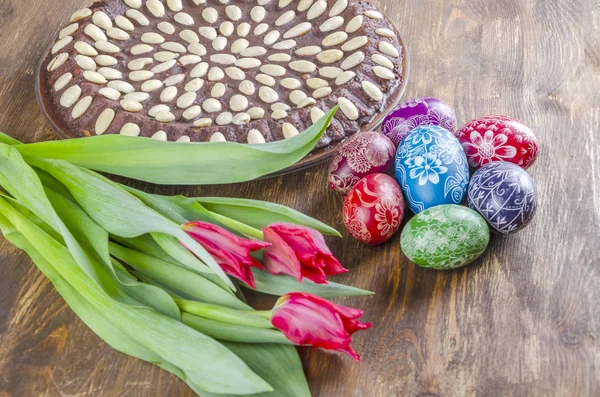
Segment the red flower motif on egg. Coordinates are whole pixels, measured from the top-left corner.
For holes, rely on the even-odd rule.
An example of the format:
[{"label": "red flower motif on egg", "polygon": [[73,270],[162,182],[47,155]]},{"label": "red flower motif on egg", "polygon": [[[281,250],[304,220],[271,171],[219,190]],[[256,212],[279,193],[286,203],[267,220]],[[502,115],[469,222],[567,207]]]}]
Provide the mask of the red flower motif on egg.
[{"label": "red flower motif on egg", "polygon": [[400,212],[398,208],[398,201],[394,202],[390,200],[383,200],[375,205],[376,210],[375,219],[378,222],[377,227],[381,234],[388,237],[392,236],[398,228],[400,224]]},{"label": "red flower motif on egg", "polygon": [[490,162],[497,161],[506,161],[515,157],[517,151],[514,146],[507,145],[508,139],[507,135],[503,134],[495,134],[493,128],[487,130],[483,136],[477,131],[472,131],[470,135],[471,142],[465,142],[463,146],[468,157],[471,167],[479,167]]},{"label": "red flower motif on egg", "polygon": [[384,174],[372,174],[362,179],[350,192],[347,196],[344,205],[344,223],[352,236],[363,243],[372,244],[380,244],[390,239],[399,229],[403,216],[404,201],[399,187],[393,178]]},{"label": "red flower motif on egg", "polygon": [[538,151],[537,139],[531,130],[522,123],[514,119],[503,116],[487,116],[470,122],[457,133],[469,161],[470,167],[479,168],[486,164],[493,162],[509,162],[527,168],[535,161]]},{"label": "red flower motif on egg", "polygon": [[[367,229],[365,222],[360,218],[361,215],[358,205],[354,204],[344,205],[343,212],[343,221],[351,235],[355,238],[360,241],[371,241],[371,235]],[[352,201],[353,193],[351,192],[347,197],[351,197]]]}]

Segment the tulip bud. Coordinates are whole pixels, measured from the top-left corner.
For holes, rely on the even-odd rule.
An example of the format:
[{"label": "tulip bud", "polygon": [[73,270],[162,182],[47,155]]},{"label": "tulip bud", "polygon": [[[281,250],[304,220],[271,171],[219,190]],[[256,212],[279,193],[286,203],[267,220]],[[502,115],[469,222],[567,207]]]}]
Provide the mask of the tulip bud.
[{"label": "tulip bud", "polygon": [[263,229],[264,240],[272,244],[264,250],[263,261],[267,271],[273,274],[286,274],[297,278],[300,283],[304,277],[318,284],[327,284],[326,276],[343,273],[347,271],[333,255],[327,246],[323,237],[318,231],[307,227],[284,223],[275,223]]},{"label": "tulip bud", "polygon": [[310,345],[315,347],[338,351],[347,353],[359,362],[361,357],[349,346],[352,341],[351,337],[355,332],[371,328],[372,323],[361,323],[358,319],[364,313],[358,309],[338,305],[316,296],[304,293],[290,293],[279,299],[273,310],[271,322],[275,327],[282,331],[289,340],[298,345]]},{"label": "tulip bud", "polygon": [[261,263],[251,256],[250,253],[264,248],[270,245],[270,243],[242,238],[224,229],[210,223],[200,222],[190,222],[183,225],[183,230],[198,242],[215,260],[223,270],[227,274],[240,280],[253,288],[256,288],[255,282],[251,269],[253,267],[264,269]]}]

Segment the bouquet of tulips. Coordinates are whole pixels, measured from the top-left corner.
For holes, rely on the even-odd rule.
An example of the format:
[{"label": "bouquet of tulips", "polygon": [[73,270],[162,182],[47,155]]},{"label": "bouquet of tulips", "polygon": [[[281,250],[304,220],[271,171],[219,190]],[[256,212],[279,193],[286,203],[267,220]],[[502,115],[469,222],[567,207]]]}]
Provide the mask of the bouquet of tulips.
[{"label": "bouquet of tulips", "polygon": [[[82,140],[25,145],[3,134],[0,138],[0,183],[5,193],[0,192],[0,229],[8,240],[28,254],[78,316],[98,335],[117,350],[152,363],[176,375],[203,397],[222,395],[310,396],[295,345],[307,345],[344,352],[359,360],[350,343],[355,332],[369,328],[371,324],[359,322],[363,311],[331,303],[328,298],[347,295],[365,295],[369,292],[327,281],[327,277],[346,271],[327,247],[323,234],[339,235],[333,228],[282,205],[243,199],[169,197],[150,194],[116,183],[89,169],[111,170],[118,175],[134,171],[149,180],[165,178],[152,176],[151,165],[140,161],[145,153],[152,159],[157,150],[147,147],[157,144],[138,138],[108,137],[117,144],[106,146],[106,139],[86,138]],[[263,151],[275,150],[277,165],[263,166],[262,172],[267,173],[306,154],[330,121],[331,114],[315,128],[290,141],[286,147],[274,149],[264,146]],[[280,297],[272,311],[256,311],[245,302],[241,287]],[[175,182],[204,183],[200,174],[191,171]],[[138,167],[122,166],[114,151],[133,153],[122,162]],[[220,181],[225,182],[256,176],[235,174]],[[180,147],[193,145],[172,144],[173,151],[180,155]],[[205,146],[200,145],[192,153],[200,155]],[[100,161],[102,155],[113,162]],[[63,159],[70,156],[76,159],[72,162]]]}]

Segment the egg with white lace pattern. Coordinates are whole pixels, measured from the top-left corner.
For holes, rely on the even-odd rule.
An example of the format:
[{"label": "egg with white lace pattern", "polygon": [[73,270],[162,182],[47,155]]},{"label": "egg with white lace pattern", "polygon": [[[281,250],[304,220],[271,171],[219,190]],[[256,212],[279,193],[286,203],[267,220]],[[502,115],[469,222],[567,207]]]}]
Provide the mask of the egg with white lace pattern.
[{"label": "egg with white lace pattern", "polygon": [[429,125],[416,128],[404,139],[397,152],[395,163],[396,178],[412,211],[417,214],[431,207],[444,204],[460,204],[466,195],[469,179],[469,167],[463,147],[453,133],[439,126]]},{"label": "egg with white lace pattern", "polygon": [[468,203],[470,207],[478,212],[487,220],[493,231],[502,234],[512,234],[521,230],[531,222],[537,210],[537,190],[535,184],[529,174],[522,168],[514,164],[506,162],[494,162],[483,166],[473,175],[468,190]]},{"label": "egg with white lace pattern", "polygon": [[386,117],[382,125],[382,133],[392,140],[397,148],[404,138],[414,129],[423,125],[438,125],[452,132],[456,129],[457,122],[454,110],[446,103],[436,98],[426,97],[412,99],[403,103],[389,113]]}]

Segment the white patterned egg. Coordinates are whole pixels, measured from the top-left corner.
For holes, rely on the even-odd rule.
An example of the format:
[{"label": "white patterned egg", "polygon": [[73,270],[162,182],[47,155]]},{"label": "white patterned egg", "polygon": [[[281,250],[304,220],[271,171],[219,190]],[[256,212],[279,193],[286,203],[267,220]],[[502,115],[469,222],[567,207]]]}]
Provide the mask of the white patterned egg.
[{"label": "white patterned egg", "polygon": [[501,234],[512,234],[521,230],[531,222],[537,210],[537,189],[532,179],[524,169],[511,163],[503,162],[494,162],[483,166],[472,177],[468,190],[468,203],[471,208],[479,212],[487,221],[493,230]]},{"label": "white patterned egg", "polygon": [[490,237],[489,229],[484,219],[476,212],[466,207],[457,205],[441,205],[429,209],[415,216],[408,222],[401,235],[401,248],[410,261],[422,267],[440,270],[447,270],[462,267],[478,259],[485,251],[488,245]]},{"label": "white patterned egg", "polygon": [[403,103],[389,113],[386,117],[382,125],[382,133],[392,140],[397,147],[410,132],[416,128],[423,125],[438,125],[452,132],[456,129],[457,122],[454,110],[447,104],[439,99],[428,97],[412,99]]},{"label": "white patterned egg", "polygon": [[412,211],[417,214],[431,207],[444,204],[460,204],[465,197],[469,181],[469,167],[463,147],[453,133],[439,126],[429,125],[416,128],[404,139],[397,152],[395,163],[396,178]]}]

